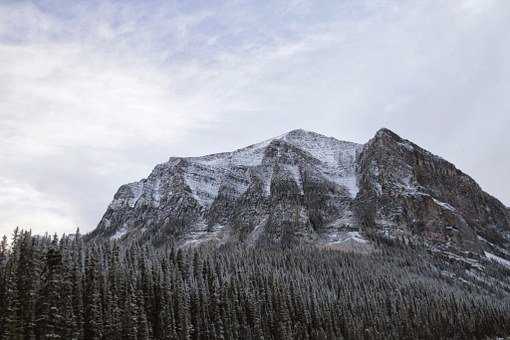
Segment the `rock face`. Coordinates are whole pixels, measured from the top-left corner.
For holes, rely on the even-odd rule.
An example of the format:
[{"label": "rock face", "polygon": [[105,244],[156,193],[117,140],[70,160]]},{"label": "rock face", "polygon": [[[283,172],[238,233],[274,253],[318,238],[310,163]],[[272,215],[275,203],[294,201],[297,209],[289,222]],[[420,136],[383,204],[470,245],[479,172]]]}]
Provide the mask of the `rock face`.
[{"label": "rock face", "polygon": [[172,239],[182,245],[191,245],[211,241],[220,242],[240,241],[252,244],[275,242],[286,244],[309,242],[327,247],[368,249],[371,245],[366,236],[377,235],[381,237],[422,241],[439,250],[481,254],[485,251],[502,258],[510,258],[510,216],[508,208],[480,188],[475,181],[449,163],[386,129],[382,129],[364,146],[301,130],[295,130],[281,136],[231,152],[191,158],[170,158],[168,162],[157,165],[147,179],[121,186],[95,231],[90,234],[90,238],[108,238],[145,241],[159,246]]},{"label": "rock face", "polygon": [[483,191],[474,180],[459,170],[454,165],[385,129],[381,129],[364,147],[358,161],[358,167],[360,190],[357,200],[359,211],[357,215],[361,224],[367,229],[373,229],[377,232],[393,237],[401,236],[406,239],[420,239],[439,249],[446,250],[450,248],[480,253],[484,250],[507,254],[510,238],[510,216],[506,207],[496,199]]},{"label": "rock face", "polygon": [[167,162],[156,166],[148,178],[121,187],[91,237],[149,240],[159,246],[171,237],[182,245],[199,243],[210,240],[226,241],[239,240],[253,244],[270,241],[288,243],[306,241],[328,244],[353,242],[364,243],[353,217],[352,203],[359,190],[357,184],[356,161],[362,150],[362,145],[338,140],[302,130],[295,130],[286,134],[233,152],[188,158],[172,158]]}]

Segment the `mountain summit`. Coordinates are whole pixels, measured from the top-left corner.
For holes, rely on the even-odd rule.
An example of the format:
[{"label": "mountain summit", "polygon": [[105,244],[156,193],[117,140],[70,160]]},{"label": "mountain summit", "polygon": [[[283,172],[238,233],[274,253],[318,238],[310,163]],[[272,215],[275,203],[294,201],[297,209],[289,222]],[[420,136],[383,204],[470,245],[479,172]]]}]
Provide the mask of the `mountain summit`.
[{"label": "mountain summit", "polygon": [[271,243],[291,244],[305,242],[331,248],[370,251],[374,239],[397,239],[406,242],[419,242],[439,251],[456,253],[489,254],[503,260],[510,258],[510,215],[508,209],[499,201],[483,191],[475,181],[445,160],[400,137],[389,129],[381,129],[365,144],[357,144],[303,130],[294,130],[282,135],[235,151],[196,157],[171,157],[167,162],[157,165],[147,179],[121,186],[97,227],[88,237],[95,239],[118,239],[124,242],[139,241],[162,245],[171,240],[184,247],[209,242],[223,243],[237,241],[253,245]]}]

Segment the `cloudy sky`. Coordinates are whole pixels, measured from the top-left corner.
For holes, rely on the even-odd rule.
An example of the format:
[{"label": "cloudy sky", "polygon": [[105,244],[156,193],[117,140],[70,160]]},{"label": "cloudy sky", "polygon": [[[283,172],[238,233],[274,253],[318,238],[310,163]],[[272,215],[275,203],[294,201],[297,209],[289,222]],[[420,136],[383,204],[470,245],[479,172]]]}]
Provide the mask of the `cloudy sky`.
[{"label": "cloudy sky", "polygon": [[477,180],[483,188],[510,206],[510,12],[510,0],[399,1],[328,0],[242,1],[43,1],[1,0],[0,11],[0,234],[10,234],[15,226],[31,227],[35,232],[71,232],[78,226],[86,232],[94,228],[119,185],[146,177],[154,165],[173,155],[199,155],[238,148],[299,127],[350,141],[365,142],[383,125],[448,159]]}]

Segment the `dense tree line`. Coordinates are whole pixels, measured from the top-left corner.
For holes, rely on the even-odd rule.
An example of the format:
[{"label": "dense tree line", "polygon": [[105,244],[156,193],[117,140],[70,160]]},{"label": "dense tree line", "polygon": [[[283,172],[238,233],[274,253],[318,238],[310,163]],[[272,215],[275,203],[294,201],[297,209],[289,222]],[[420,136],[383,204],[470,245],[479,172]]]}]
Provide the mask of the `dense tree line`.
[{"label": "dense tree line", "polygon": [[[170,245],[162,249],[133,245],[125,249],[114,242],[84,244],[79,234],[60,237],[33,237],[30,232],[17,230],[8,245],[5,237],[0,247],[0,338],[5,339],[329,339],[438,339],[448,338],[471,339],[510,334],[510,300],[505,285],[482,285],[470,276],[452,278],[466,269],[454,263],[448,264],[419,249],[410,246],[380,244],[378,250],[371,254],[344,253],[305,246],[285,248],[274,246],[251,248],[241,244],[219,247],[203,247],[186,250],[177,249]],[[494,270],[502,276],[499,281],[508,279],[508,273]]]}]

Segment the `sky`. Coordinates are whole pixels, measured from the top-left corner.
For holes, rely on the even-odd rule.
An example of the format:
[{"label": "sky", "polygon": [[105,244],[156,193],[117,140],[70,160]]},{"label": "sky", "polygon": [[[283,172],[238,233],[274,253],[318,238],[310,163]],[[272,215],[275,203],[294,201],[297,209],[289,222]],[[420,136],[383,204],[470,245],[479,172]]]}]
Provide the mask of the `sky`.
[{"label": "sky", "polygon": [[510,0],[404,1],[379,0],[194,1],[51,1],[1,0],[0,9],[0,234],[10,234],[16,226],[31,228],[34,232],[71,233],[78,227],[84,232],[94,229],[119,186],[148,176],[152,168],[172,156],[200,155],[236,149],[299,128],[364,144],[383,126],[449,160],[478,181],[482,188],[510,206],[509,154],[510,137]]}]

